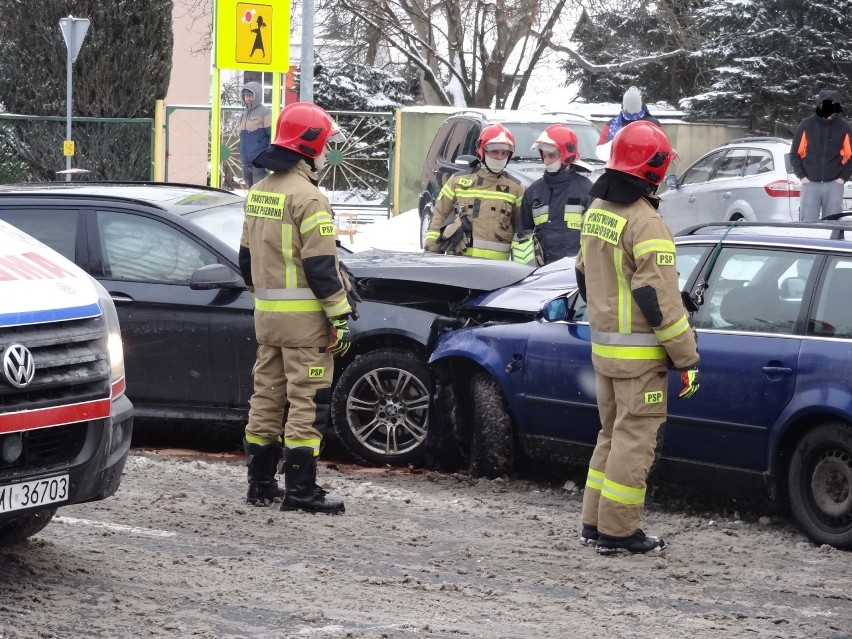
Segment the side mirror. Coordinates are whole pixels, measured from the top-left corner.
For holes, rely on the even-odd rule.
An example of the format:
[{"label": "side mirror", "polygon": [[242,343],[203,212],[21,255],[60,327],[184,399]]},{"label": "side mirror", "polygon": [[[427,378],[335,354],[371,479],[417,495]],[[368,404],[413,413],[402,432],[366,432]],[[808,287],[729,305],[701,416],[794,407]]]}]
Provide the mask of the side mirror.
[{"label": "side mirror", "polygon": [[542,310],[542,316],[544,320],[549,322],[568,321],[572,319],[573,315],[573,310],[569,308],[567,299],[564,297],[560,297],[546,303]]},{"label": "side mirror", "polygon": [[454,164],[467,167],[472,162],[477,158],[471,155],[460,155],[455,159]]},{"label": "side mirror", "polygon": [[230,268],[223,264],[209,264],[201,267],[195,270],[192,275],[190,281],[190,288],[194,290],[231,289],[246,289],[245,283],[242,277],[238,275]]},{"label": "side mirror", "polygon": [[667,175],[664,181],[667,186],[671,189],[678,189],[679,187],[677,176],[673,175]]}]

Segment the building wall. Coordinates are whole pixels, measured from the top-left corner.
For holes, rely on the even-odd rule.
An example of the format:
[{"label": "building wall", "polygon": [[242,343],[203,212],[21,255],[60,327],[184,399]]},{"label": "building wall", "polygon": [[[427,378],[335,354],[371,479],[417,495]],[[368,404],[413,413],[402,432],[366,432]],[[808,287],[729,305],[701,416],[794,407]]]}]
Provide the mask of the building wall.
[{"label": "building wall", "polygon": [[205,106],[210,104],[211,68],[211,52],[194,52],[211,30],[211,16],[194,17],[189,5],[198,4],[189,0],[175,0],[173,14],[174,46],[172,74],[168,92],[165,101],[167,110],[166,115],[167,140],[166,151],[166,181],[206,185],[208,166],[209,110],[198,110],[182,109],[179,105]]}]

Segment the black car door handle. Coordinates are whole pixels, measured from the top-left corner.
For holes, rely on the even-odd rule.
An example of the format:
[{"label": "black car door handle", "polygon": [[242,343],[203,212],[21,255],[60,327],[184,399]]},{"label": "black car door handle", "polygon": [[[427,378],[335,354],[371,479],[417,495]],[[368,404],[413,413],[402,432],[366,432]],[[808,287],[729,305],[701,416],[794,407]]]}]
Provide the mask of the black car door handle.
[{"label": "black car door handle", "polygon": [[788,367],[770,366],[765,366],[761,368],[765,374],[770,375],[792,375],[793,369]]},{"label": "black car door handle", "polygon": [[117,293],[110,293],[111,298],[115,304],[129,304],[134,302],[134,299],[131,297],[123,294]]}]

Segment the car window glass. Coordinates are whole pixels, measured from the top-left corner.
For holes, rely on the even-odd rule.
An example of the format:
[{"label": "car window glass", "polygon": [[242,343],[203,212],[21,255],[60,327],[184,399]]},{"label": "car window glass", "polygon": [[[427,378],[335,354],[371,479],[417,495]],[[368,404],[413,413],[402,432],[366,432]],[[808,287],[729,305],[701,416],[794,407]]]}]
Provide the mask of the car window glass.
[{"label": "car window glass", "polygon": [[693,320],[696,328],[717,329],[780,334],[793,332],[802,302],[802,295],[814,261],[813,255],[788,251],[777,251],[736,247],[728,247],[721,251],[710,275],[704,303],[694,315]]},{"label": "car window glass", "polygon": [[463,144],[467,134],[469,126],[467,122],[457,122],[453,128],[448,137],[446,145],[443,152],[444,159],[449,163],[453,163],[458,156],[462,154]]},{"label": "car window glass", "polygon": [[479,127],[472,126],[467,130],[467,134],[463,144],[461,154],[464,155],[476,156],[479,136],[480,131]]},{"label": "car window glass", "polygon": [[572,321],[579,322],[588,322],[587,311],[587,305],[580,294],[578,292],[569,303],[573,311],[572,316]]},{"label": "car window glass", "polygon": [[748,155],[745,166],[744,175],[748,176],[774,172],[774,161],[771,152],[760,149],[750,149]]},{"label": "car window glass", "polygon": [[808,333],[814,335],[852,339],[852,259],[846,258],[835,258],[829,262],[814,310],[813,315],[808,322]]},{"label": "car window glass", "polygon": [[207,232],[223,241],[234,249],[239,250],[244,218],[243,205],[229,205],[210,209],[206,209],[190,216],[183,217],[184,219],[196,224]]},{"label": "car window glass", "polygon": [[105,276],[118,279],[168,283],[188,283],[193,272],[201,266],[218,262],[215,256],[179,231],[161,222],[137,215],[99,211],[97,218],[103,256]]},{"label": "car window glass", "polygon": [[688,281],[705,250],[704,246],[678,246],[676,250],[676,267],[678,271],[678,285],[680,291],[684,290]]},{"label": "car window glass", "polygon": [[0,218],[42,242],[71,261],[76,262],[76,234],[78,211],[73,210],[28,209],[6,209],[0,210]]},{"label": "car window glass", "polygon": [[739,177],[742,175],[743,169],[748,152],[746,149],[731,149],[721,159],[712,178],[712,180]]},{"label": "car window glass", "polygon": [[681,185],[706,182],[709,178],[714,166],[721,156],[722,152],[713,153],[698,161],[685,173],[681,181]]}]

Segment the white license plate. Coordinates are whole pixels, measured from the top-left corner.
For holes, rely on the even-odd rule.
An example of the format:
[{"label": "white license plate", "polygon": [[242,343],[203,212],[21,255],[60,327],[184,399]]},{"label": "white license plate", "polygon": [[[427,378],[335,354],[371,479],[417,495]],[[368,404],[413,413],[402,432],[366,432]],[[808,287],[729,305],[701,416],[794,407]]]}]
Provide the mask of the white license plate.
[{"label": "white license plate", "polygon": [[0,513],[2,513],[66,501],[68,497],[69,477],[68,474],[34,481],[24,482],[0,487]]}]

